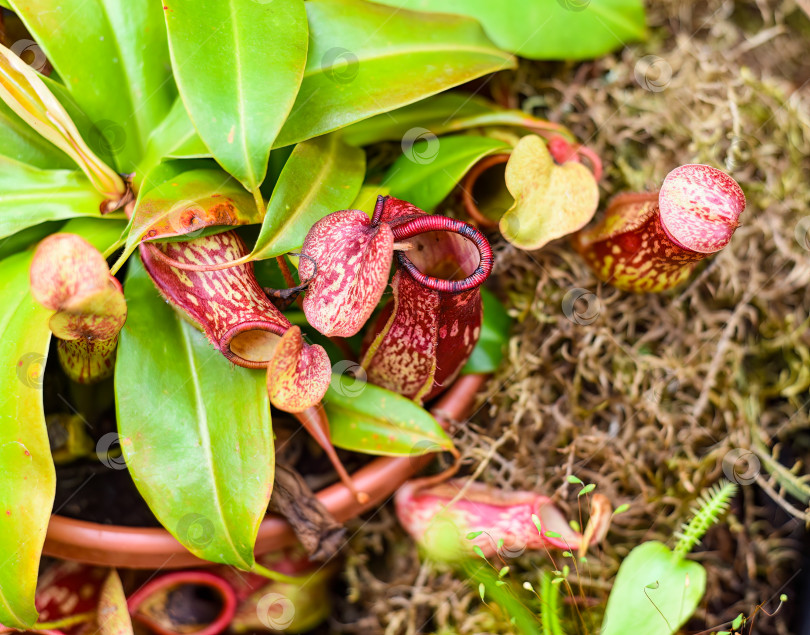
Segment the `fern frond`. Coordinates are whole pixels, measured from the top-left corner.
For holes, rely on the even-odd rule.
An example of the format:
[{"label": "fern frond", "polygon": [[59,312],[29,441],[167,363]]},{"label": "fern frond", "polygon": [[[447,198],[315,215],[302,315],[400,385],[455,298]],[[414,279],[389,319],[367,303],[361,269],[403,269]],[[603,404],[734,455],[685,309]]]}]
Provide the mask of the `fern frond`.
[{"label": "fern frond", "polygon": [[737,492],[739,486],[729,481],[725,481],[714,486],[703,492],[692,509],[693,515],[690,521],[682,525],[682,530],[674,535],[679,539],[674,549],[674,553],[684,556],[696,546],[711,527],[718,523],[728,508],[731,501]]},{"label": "fern frond", "polygon": [[547,572],[543,572],[540,581],[540,590],[539,594],[540,602],[540,618],[543,635],[565,635],[560,622],[559,593],[559,585],[552,584],[552,576]]}]

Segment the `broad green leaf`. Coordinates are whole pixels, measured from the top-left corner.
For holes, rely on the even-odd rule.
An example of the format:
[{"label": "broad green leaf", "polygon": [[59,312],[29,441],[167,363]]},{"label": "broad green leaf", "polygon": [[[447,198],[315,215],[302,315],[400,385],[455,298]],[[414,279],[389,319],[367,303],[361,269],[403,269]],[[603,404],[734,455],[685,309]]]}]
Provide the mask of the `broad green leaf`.
[{"label": "broad green leaf", "polygon": [[198,135],[189,117],[182,100],[178,97],[164,119],[155,129],[149,137],[145,154],[136,171],[136,176],[140,178],[149,173],[163,158],[198,158],[210,156],[210,152]]},{"label": "broad green leaf", "polygon": [[0,260],[8,257],[26,249],[53,233],[57,233],[64,224],[64,221],[50,221],[21,230],[3,239],[0,239]]},{"label": "broad green leaf", "polygon": [[484,373],[492,373],[498,369],[503,359],[506,348],[508,344],[512,321],[505,308],[493,294],[483,287],[481,293],[483,305],[483,319],[479,339],[462,371],[463,374]]},{"label": "broad green leaf", "polygon": [[269,401],[263,372],[234,366],[209,344],[205,337],[164,302],[137,258],[131,260],[125,291],[129,316],[120,336],[115,375],[116,409],[122,449],[133,480],[155,516],[183,545],[198,557],[247,569],[253,565],[253,546],[273,488],[274,450]]},{"label": "broad green leaf", "polygon": [[144,188],[136,203],[124,252],[119,260],[123,261],[132,253],[141,241],[187,235],[191,238],[200,236],[205,228],[216,226],[234,226],[261,222],[260,213],[252,196],[247,193],[236,180],[219,168],[182,171],[183,162],[160,166],[156,175],[150,174],[151,188]]},{"label": "broad green leaf", "polygon": [[645,18],[643,2],[639,0],[512,0],[496,3],[492,0],[373,0],[382,4],[415,10],[465,15],[475,18],[480,22],[491,39],[501,48],[521,56],[536,59],[587,59],[600,56],[629,42],[645,38]]},{"label": "broad green leaf", "polygon": [[484,34],[479,25],[467,18],[443,15],[429,15],[394,9],[359,0],[310,0],[306,5],[310,28],[310,41],[305,74],[295,105],[276,142],[278,146],[290,144],[329,132],[375,115],[401,107],[486,74],[514,67],[516,60],[495,47]]},{"label": "broad green leaf", "polygon": [[334,373],[330,387],[323,401],[329,420],[332,443],[337,447],[373,455],[400,456],[418,455],[452,449],[453,443],[432,415],[409,399],[387,390],[367,383],[347,373],[340,374]]},{"label": "broad green leaf", "polygon": [[[20,628],[32,625],[37,617],[34,598],[40,555],[51,512],[55,488],[55,479],[42,403],[42,382],[50,335],[48,324],[50,312],[34,301],[29,289],[29,266],[34,252],[27,250],[0,261],[0,294],[4,300],[0,309],[0,442],[0,520],[3,526],[0,535],[0,622],[6,626]],[[81,234],[101,250],[109,245],[121,231],[122,223],[93,221],[82,219],[67,224],[63,230]]]},{"label": "broad green leaf", "polygon": [[108,166],[116,166],[116,161],[111,147],[120,143],[120,136],[116,139],[115,132],[107,127],[103,133],[81,108],[68,90],[63,84],[51,77],[39,76],[48,90],[53,94],[64,109],[76,127],[82,139],[86,141],[101,161]]},{"label": "broad green leaf", "polygon": [[628,633],[643,633],[647,635],[671,635],[678,632],[680,628],[695,611],[705,591],[706,573],[702,565],[674,554],[664,545],[658,542],[650,541],[635,547],[622,562],[609,597],[601,632],[605,635],[624,635]]},{"label": "broad green leaf", "polygon": [[274,189],[261,230],[250,259],[262,259],[274,257],[296,249],[301,246],[311,226],[329,213],[347,208],[355,198],[361,187],[365,172],[365,155],[363,151],[345,144],[335,135],[328,135],[297,144],[284,166]]},{"label": "broad green leaf", "polygon": [[410,105],[352,124],[341,131],[342,138],[349,144],[362,146],[383,141],[401,140],[409,130],[422,128],[437,135],[453,130],[464,129],[457,123],[473,118],[498,112],[498,108],[493,104],[469,94],[458,92],[447,92],[427,98]]},{"label": "broad green leaf", "polygon": [[0,358],[2,362],[0,378],[0,466],[0,522],[4,525],[0,535],[0,620],[6,626],[21,628],[32,625],[37,617],[34,598],[40,554],[48,525],[55,489],[55,476],[42,407],[42,380],[50,335],[48,324],[49,312],[34,301],[29,291],[28,269],[33,253],[21,252],[1,262],[0,291],[4,300],[0,314]]},{"label": "broad green leaf", "polygon": [[178,87],[189,115],[203,141],[218,162],[251,191],[259,186],[265,177],[270,149],[291,109],[300,85],[307,56],[307,20],[303,0],[168,0],[165,13],[169,36],[172,63]]},{"label": "broad green leaf", "polygon": [[98,191],[108,199],[117,200],[126,192],[123,180],[88,146],[68,112],[46,84],[40,75],[9,49],[0,44],[0,98],[22,119],[42,136],[69,156],[82,169]]},{"label": "broad green leaf", "polygon": [[517,109],[503,109],[495,104],[466,93],[452,91],[430,97],[405,107],[352,124],[341,131],[342,138],[352,145],[366,145],[383,141],[399,141],[406,146],[414,137],[428,133],[440,136],[444,134],[477,128],[503,126],[523,128],[530,131],[557,134],[572,142],[576,141],[571,131],[559,124],[553,123]]},{"label": "broad green leaf", "polygon": [[410,202],[426,211],[431,211],[441,203],[470,169],[481,159],[491,154],[511,152],[511,146],[504,141],[488,137],[469,135],[454,135],[440,138],[423,128],[423,132],[403,141],[403,153],[390,168],[382,184],[389,188],[391,195]]},{"label": "broad green leaf", "polygon": [[61,0],[57,3],[47,0],[11,0],[11,4],[44,51],[64,84],[82,109],[94,123],[102,135],[94,145],[108,144],[116,156],[120,173],[132,171],[140,158],[149,135],[169,110],[176,95],[175,86],[171,79],[162,4],[151,0]]},{"label": "broad green leaf", "polygon": [[70,169],[76,167],[76,163],[72,160],[67,155],[45,139],[23,120],[4,102],[0,99],[0,154],[20,162],[39,168],[53,168]]},{"label": "broad green leaf", "polygon": [[104,200],[83,173],[77,170],[44,170],[0,156],[0,238],[11,235],[23,229],[43,222],[81,216],[100,217],[100,206]]}]

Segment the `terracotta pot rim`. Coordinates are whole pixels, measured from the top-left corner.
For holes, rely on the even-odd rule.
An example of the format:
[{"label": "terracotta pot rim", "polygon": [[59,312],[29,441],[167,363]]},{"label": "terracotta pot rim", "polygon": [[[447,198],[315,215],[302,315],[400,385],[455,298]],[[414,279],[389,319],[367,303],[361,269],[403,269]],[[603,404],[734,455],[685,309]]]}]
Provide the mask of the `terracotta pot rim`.
[{"label": "terracotta pot rim", "polygon": [[[189,553],[164,527],[130,527],[104,524],[68,518],[54,514],[50,520],[43,549],[44,555],[101,566],[143,569],[172,569],[213,565]],[[344,522],[376,506],[391,496],[400,485],[430,462],[432,454],[415,457],[379,457],[351,475],[358,490],[366,492],[371,499],[362,505],[344,484],[337,482],[316,493],[317,498],[339,522]],[[460,377],[432,408],[432,412],[445,428],[454,420],[462,419],[472,407],[475,396],[489,375],[483,374],[473,374]],[[255,550],[257,556],[295,544],[297,540],[292,528],[286,520],[276,515],[268,514],[260,525]]]}]

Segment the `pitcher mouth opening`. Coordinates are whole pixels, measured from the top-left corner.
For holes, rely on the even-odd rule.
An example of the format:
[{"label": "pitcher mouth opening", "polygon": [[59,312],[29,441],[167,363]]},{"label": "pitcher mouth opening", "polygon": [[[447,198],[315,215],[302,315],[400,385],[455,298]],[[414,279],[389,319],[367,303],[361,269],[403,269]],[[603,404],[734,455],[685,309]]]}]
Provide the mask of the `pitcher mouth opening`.
[{"label": "pitcher mouth opening", "polygon": [[263,321],[249,321],[241,323],[230,329],[222,336],[219,345],[221,352],[232,362],[240,366],[248,368],[265,368],[269,362],[286,328]]},{"label": "pitcher mouth opening", "polygon": [[434,291],[455,293],[478,287],[490,274],[493,264],[493,255],[488,241],[480,231],[467,223],[442,216],[426,215],[415,218],[393,228],[395,240],[411,242],[412,248],[405,252],[400,250],[396,254],[399,264],[420,284]]}]

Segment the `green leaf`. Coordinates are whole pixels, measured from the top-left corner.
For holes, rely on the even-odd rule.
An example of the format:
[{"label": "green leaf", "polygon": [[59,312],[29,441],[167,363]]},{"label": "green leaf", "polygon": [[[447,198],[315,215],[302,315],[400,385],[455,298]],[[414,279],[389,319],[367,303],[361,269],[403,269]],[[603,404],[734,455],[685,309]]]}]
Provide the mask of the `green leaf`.
[{"label": "green leaf", "polygon": [[55,3],[50,0],[10,0],[13,7],[44,51],[67,89],[101,133],[94,139],[86,139],[95,152],[97,146],[108,145],[116,156],[119,172],[129,172],[133,170],[142,153],[149,135],[169,110],[176,95],[168,62],[168,53],[161,3],[150,0],[65,0]]},{"label": "green leaf", "polygon": [[365,173],[365,155],[363,151],[342,143],[337,135],[327,135],[298,144],[284,166],[272,195],[261,230],[250,259],[264,259],[274,257],[299,248],[313,224],[331,212],[348,208],[360,190]]},{"label": "green leaf", "polygon": [[698,563],[677,557],[664,545],[658,542],[650,541],[635,547],[621,564],[608,600],[601,634],[607,635],[623,635],[627,633],[643,633],[647,635],[671,635],[678,632],[680,628],[695,611],[705,591],[706,575],[705,569]]},{"label": "green leaf", "polygon": [[433,416],[412,401],[390,391],[367,383],[344,374],[334,373],[330,387],[323,401],[329,419],[332,442],[335,446],[368,454],[391,456],[412,456],[453,449],[452,442]]},{"label": "green leaf", "polygon": [[642,0],[514,0],[499,3],[492,0],[373,0],[382,4],[403,8],[471,16],[480,22],[491,39],[501,48],[521,56],[536,59],[587,59],[600,56],[629,42],[645,38],[645,16]]},{"label": "green leaf", "polygon": [[447,196],[470,169],[481,159],[492,154],[510,152],[511,146],[504,141],[488,137],[471,135],[456,135],[439,138],[425,128],[416,128],[402,140],[403,153],[390,168],[381,186],[388,187],[393,196],[410,202],[426,211],[432,211]]},{"label": "green leaf", "polygon": [[99,157],[87,143],[70,115],[51,89],[59,85],[53,81],[46,83],[43,77],[8,48],[0,45],[0,97],[17,115],[42,136],[69,156],[85,173],[99,192],[110,199],[117,200],[124,194],[126,187],[120,176]]},{"label": "green leaf", "polygon": [[148,178],[149,189],[145,185],[138,197],[133,213],[130,232],[120,262],[129,257],[142,239],[158,239],[181,235],[200,236],[207,227],[251,224],[260,222],[261,218],[253,197],[245,192],[239,183],[219,168],[208,169],[204,168],[183,171],[186,161],[160,165]]},{"label": "green leaf", "polygon": [[0,156],[0,238],[11,235],[23,229],[43,222],[81,216],[100,217],[99,207],[104,200],[83,173],[77,170],[45,170],[34,167]]},{"label": "green leaf", "polygon": [[53,233],[58,232],[60,228],[64,225],[64,221],[50,221],[27,228],[0,240],[0,260],[26,249]]},{"label": "green leaf", "polygon": [[120,336],[115,375],[116,409],[121,446],[133,480],[155,516],[186,548],[199,557],[248,569],[253,565],[253,546],[271,494],[274,471],[274,450],[269,401],[263,371],[234,367],[198,332],[164,302],[137,258],[132,260],[125,288],[129,316]]},{"label": "green leaf", "polygon": [[[29,266],[34,252],[28,250],[6,258],[0,264],[0,293],[4,300],[0,309],[0,462],[3,468],[0,472],[0,551],[3,555],[0,568],[0,622],[9,627],[24,628],[33,624],[37,617],[34,598],[40,555],[50,517],[55,489],[55,476],[45,422],[42,400],[42,380],[50,336],[48,321],[51,313],[33,300],[29,288]],[[67,224],[63,230],[81,234],[97,247],[103,249],[112,242],[121,230],[122,223],[93,221],[81,219]]]},{"label": "green leaf", "polygon": [[165,13],[169,36],[172,64],[179,90],[189,114],[201,138],[219,163],[250,190],[257,188],[265,177],[270,149],[292,107],[302,79],[307,56],[307,21],[303,0],[169,0]]},{"label": "green leaf", "polygon": [[75,168],[76,164],[67,155],[41,136],[25,122],[4,102],[0,99],[0,135],[3,141],[0,147],[0,154],[25,164],[40,168],[57,168],[68,169]]},{"label": "green leaf", "polygon": [[452,131],[457,131],[465,128],[465,122],[477,117],[489,115],[499,111],[495,105],[466,93],[456,92],[447,92],[427,98],[410,105],[353,124],[340,131],[343,138],[348,144],[362,146],[383,141],[400,141],[409,130],[416,128],[424,128],[437,135]]},{"label": "green leaf", "polygon": [[482,373],[491,373],[497,370],[503,359],[508,343],[512,320],[507,313],[505,308],[495,296],[486,289],[482,287],[481,294],[483,305],[483,319],[479,339],[462,371],[463,374]]},{"label": "green leaf", "polygon": [[189,117],[182,100],[178,97],[164,119],[153,131],[149,138],[145,154],[136,171],[136,177],[141,178],[150,172],[163,158],[199,158],[211,156],[210,152],[198,135]]},{"label": "green leaf", "polygon": [[[111,145],[116,145],[116,141],[113,137],[116,130],[107,129],[103,133],[81,108],[66,87],[54,78],[46,76],[39,77],[64,109],[76,127],[82,139],[92,143],[92,151],[108,166],[115,166],[116,162],[112,152]],[[101,124],[105,125],[103,119]]]},{"label": "green leaf", "polygon": [[359,0],[310,0],[306,5],[310,28],[310,42],[305,74],[295,105],[276,142],[278,146],[287,145],[332,131],[372,116],[401,107],[486,74],[514,67],[515,60],[495,47],[475,22],[466,18],[442,15],[427,15],[393,9]]},{"label": "green leaf", "polygon": [[383,141],[406,141],[406,135],[413,136],[415,131],[428,131],[437,136],[476,128],[495,127],[515,127],[535,132],[543,131],[552,134],[557,134],[572,142],[576,141],[571,131],[559,124],[553,123],[516,109],[504,109],[488,101],[463,92],[450,91],[427,98],[410,105],[353,124],[340,131],[343,139],[352,145],[362,146]]},{"label": "green leaf", "polygon": [[3,260],[1,265],[0,292],[4,300],[0,314],[0,357],[3,369],[0,376],[0,408],[2,423],[0,427],[0,516],[0,551],[4,554],[0,568],[0,622],[9,627],[23,628],[36,622],[37,613],[33,603],[40,555],[50,516],[55,488],[55,476],[42,407],[42,379],[50,336],[48,325],[49,312],[34,301],[29,291],[28,270],[32,256],[32,252],[22,252]]}]

